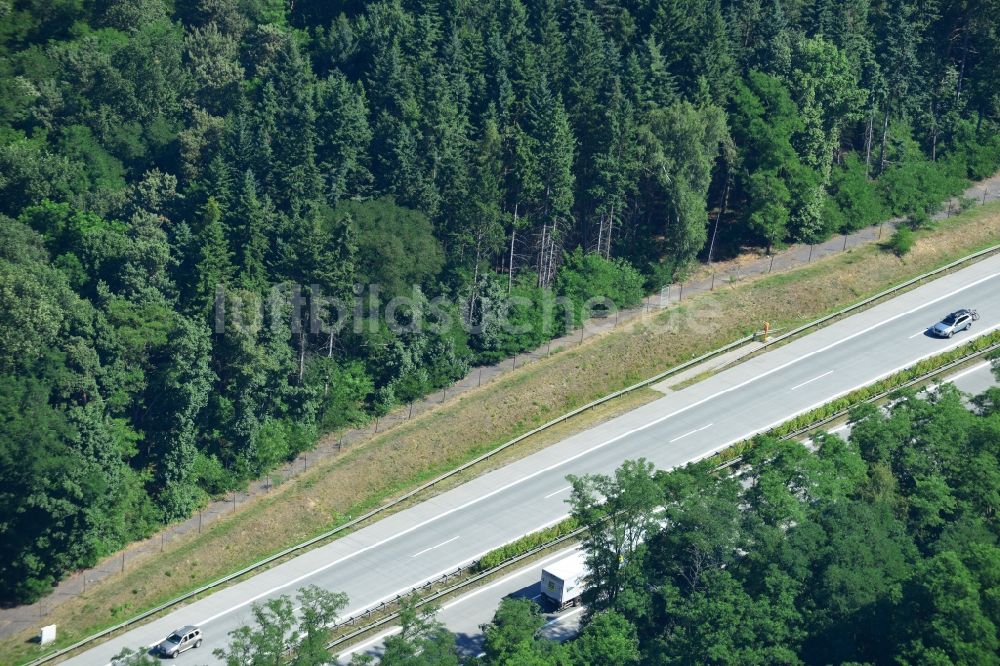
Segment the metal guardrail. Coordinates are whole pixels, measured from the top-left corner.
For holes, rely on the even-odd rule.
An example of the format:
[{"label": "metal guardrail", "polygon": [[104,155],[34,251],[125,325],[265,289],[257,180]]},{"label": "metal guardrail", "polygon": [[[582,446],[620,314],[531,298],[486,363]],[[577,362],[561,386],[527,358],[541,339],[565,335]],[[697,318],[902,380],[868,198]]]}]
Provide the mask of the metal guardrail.
[{"label": "metal guardrail", "polygon": [[[394,499],[359,516],[346,523],[272,555],[230,574],[192,590],[66,647],[28,662],[23,666],[37,666],[133,625],[208,591],[221,586],[289,555],[308,548],[356,526],[406,501],[428,489],[472,467],[493,457],[519,442],[572,418],[588,410],[639,389],[649,386],[715,357],[755,341],[757,333],[739,339],[629,386],[599,398],[536,427],[455,468],[436,477]],[[820,326],[836,318],[863,308],[881,299],[964,264],[983,258],[1000,250],[1000,243],[963,257],[943,266],[889,288],[877,294],[799,327],[763,343],[763,349]]]}]

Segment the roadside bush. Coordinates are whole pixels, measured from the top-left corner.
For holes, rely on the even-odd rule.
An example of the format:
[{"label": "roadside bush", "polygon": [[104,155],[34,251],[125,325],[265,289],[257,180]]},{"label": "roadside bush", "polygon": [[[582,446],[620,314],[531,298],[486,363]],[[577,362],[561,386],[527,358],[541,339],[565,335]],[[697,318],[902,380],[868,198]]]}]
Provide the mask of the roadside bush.
[{"label": "roadside bush", "polygon": [[508,295],[506,278],[494,275],[481,276],[473,308],[468,309],[473,315],[468,323],[472,330],[468,338],[468,346],[475,355],[475,363],[480,364],[494,363],[510,357],[514,353],[536,348],[549,338],[560,335],[566,330],[567,316],[560,309],[553,307],[551,294],[537,286],[537,274],[526,271],[518,274]]},{"label": "roadside bush", "polygon": [[875,184],[869,179],[865,165],[856,154],[850,153],[845,158],[843,164],[832,169],[829,196],[825,202],[824,213],[827,228],[845,233],[857,230],[881,222],[888,214],[886,206]]},{"label": "roadside bush", "polygon": [[967,184],[965,177],[967,169],[961,157],[956,155],[941,157],[936,161],[929,160],[911,136],[911,130],[906,124],[897,124],[893,131],[894,141],[888,154],[892,165],[879,176],[878,181],[885,203],[892,215],[903,217],[918,212],[932,212],[940,207],[942,201],[961,192]]},{"label": "roadside bush", "polygon": [[896,256],[901,257],[909,253],[912,248],[914,241],[914,235],[912,229],[908,226],[899,226],[896,230],[892,237],[888,240],[887,247],[893,251]]},{"label": "roadside bush", "polygon": [[932,225],[932,220],[930,216],[926,211],[919,210],[909,215],[906,221],[908,227],[913,230],[929,227]]},{"label": "roadside bush", "polygon": [[976,124],[969,120],[960,120],[956,123],[949,153],[958,162],[962,165],[968,177],[975,180],[984,179],[995,173],[1000,166],[1000,136],[990,127],[984,127],[977,131]]},{"label": "roadside bush", "polygon": [[644,294],[644,280],[641,274],[627,261],[620,259],[607,260],[599,255],[591,253],[586,254],[578,246],[572,253],[566,254],[558,275],[555,287],[558,294],[570,300],[573,306],[573,317],[575,325],[579,325],[588,314],[584,305],[607,301],[617,308],[625,308],[640,302]]},{"label": "roadside bush", "polygon": [[568,518],[563,521],[548,528],[527,535],[515,541],[490,551],[479,560],[476,566],[476,571],[485,571],[500,565],[513,558],[545,545],[557,538],[573,531],[580,526],[575,518]]}]

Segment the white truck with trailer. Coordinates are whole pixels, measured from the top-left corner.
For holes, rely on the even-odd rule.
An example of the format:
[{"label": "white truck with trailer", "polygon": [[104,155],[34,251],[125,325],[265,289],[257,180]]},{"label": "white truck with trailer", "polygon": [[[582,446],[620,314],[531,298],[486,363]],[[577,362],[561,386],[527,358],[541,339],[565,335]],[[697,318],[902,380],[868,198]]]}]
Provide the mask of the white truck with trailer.
[{"label": "white truck with trailer", "polygon": [[578,551],[543,568],[541,574],[541,597],[557,610],[561,610],[569,606],[575,606],[579,603],[580,597],[585,586],[585,580],[588,573],[585,560],[587,555],[582,551]]}]

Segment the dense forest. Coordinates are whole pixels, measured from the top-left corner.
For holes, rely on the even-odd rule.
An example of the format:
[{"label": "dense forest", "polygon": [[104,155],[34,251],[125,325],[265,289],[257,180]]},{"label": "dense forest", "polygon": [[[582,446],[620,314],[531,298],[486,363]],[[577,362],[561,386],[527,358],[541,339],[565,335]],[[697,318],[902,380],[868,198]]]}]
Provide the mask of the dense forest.
[{"label": "dense forest", "polygon": [[[320,434],[369,419],[461,377],[471,364],[490,362],[538,344],[578,320],[583,301],[603,296],[625,306],[701,261],[739,250],[815,240],[899,214],[919,225],[943,198],[1000,165],[1000,42],[997,1],[800,0],[385,0],[1,0],[0,10],[0,441],[0,601],[37,600],[67,571],[89,564],[312,445]],[[407,327],[389,327],[380,314],[386,302],[405,295]],[[542,316],[552,297],[563,297],[571,312],[553,322]],[[245,313],[248,324],[218,326],[221,313]],[[326,299],[362,305],[312,307]]]},{"label": "dense forest", "polygon": [[[564,644],[538,637],[545,618],[533,600],[506,598],[484,630],[483,655],[471,659],[456,652],[456,639],[428,612],[404,607],[401,632],[386,639],[380,666],[572,666],[806,664],[998,664],[1000,648],[1000,389],[993,388],[977,398],[972,412],[957,389],[946,384],[928,398],[906,393],[886,411],[867,404],[852,413],[853,428],[847,441],[831,434],[816,437],[811,450],[800,442],[760,438],[735,472],[715,473],[710,461],[663,473],[643,461],[628,461],[612,476],[573,477],[572,515],[591,530],[584,543],[591,571],[583,630]],[[320,622],[331,620],[349,601],[342,595],[309,588],[300,591],[298,607],[309,609],[298,621],[287,597],[256,607],[256,622],[234,632],[230,649],[216,652],[230,666],[282,663],[285,648],[292,648],[289,664],[312,666],[329,662]],[[354,666],[376,663],[370,655],[355,654]],[[139,654],[136,663],[155,663]]]}]

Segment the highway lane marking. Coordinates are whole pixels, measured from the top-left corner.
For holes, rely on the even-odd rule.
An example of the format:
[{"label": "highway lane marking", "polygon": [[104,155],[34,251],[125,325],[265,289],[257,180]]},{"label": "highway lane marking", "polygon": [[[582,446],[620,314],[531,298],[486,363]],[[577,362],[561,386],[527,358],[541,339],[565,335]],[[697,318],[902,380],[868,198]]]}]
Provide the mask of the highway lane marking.
[{"label": "highway lane marking", "polygon": [[544,624],[542,628],[546,628],[552,625],[563,621],[581,613],[585,611],[586,607],[582,606],[562,615],[556,617],[548,622]]},{"label": "highway lane marking", "polygon": [[987,361],[971,367],[956,375],[950,377],[945,380],[949,383],[952,383],[957,380],[967,375],[980,370],[991,365],[991,361]]},{"label": "highway lane marking", "polygon": [[910,336],[909,337],[908,339],[912,339],[918,336],[925,334],[929,329],[929,327],[925,327],[925,328]]},{"label": "highway lane marking", "polygon": [[[825,351],[904,316],[911,314],[968,289],[997,277],[1000,273],[993,273],[924,303],[918,307],[881,320],[873,326],[840,338],[826,346],[799,356],[787,362],[728,388],[724,389],[647,423],[631,429],[546,467],[521,477],[467,502],[433,516],[370,545],[359,549],[288,581],[257,594],[196,624],[204,625],[267,596],[300,582],[354,557],[393,541],[430,523],[481,502],[535,477],[549,472],[641,431],[651,428],[679,414],[695,408],[722,395],[736,390],[798,362]],[[729,442],[696,458],[692,462],[709,457],[733,443]],[[797,415],[790,415],[757,432],[763,432]],[[981,332],[980,336],[1000,326],[999,324]],[[944,350],[938,349],[922,358],[930,357]],[[844,393],[816,404],[815,408]],[[913,364],[912,360],[900,370]],[[732,441],[739,441],[746,438],[742,437]],[[883,377],[898,371],[894,370]],[[960,341],[953,346],[966,342]],[[403,589],[409,590],[412,586]]]},{"label": "highway lane marking", "polygon": [[789,390],[793,391],[806,385],[823,378],[833,373],[835,371],[831,370],[830,371],[794,386]]},{"label": "highway lane marking", "polygon": [[545,496],[544,499],[548,499],[554,496],[562,493],[572,488],[572,486],[566,486]]},{"label": "highway lane marking", "polygon": [[669,440],[669,443],[673,443],[691,435],[706,429],[715,424],[711,423],[707,425],[690,431],[673,439]]},{"label": "highway lane marking", "polygon": [[[683,464],[692,464],[706,459],[731,446],[736,443],[747,439],[758,433],[766,432],[789,420],[818,408],[832,401],[857,389],[877,382],[884,378],[902,371],[926,359],[951,350],[969,342],[969,340],[961,340],[912,360],[905,364],[878,376],[862,384],[851,387],[826,398],[804,409],[786,416],[762,428],[751,431],[716,447],[688,461]],[[976,337],[980,337],[1000,328],[1000,322],[984,330]],[[846,425],[838,429],[844,429]]]},{"label": "highway lane marking", "polygon": [[439,544],[425,549],[418,552],[411,556],[410,558],[417,557],[430,551],[439,548],[460,538],[460,536],[456,536],[448,540]]}]

